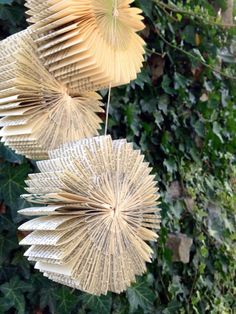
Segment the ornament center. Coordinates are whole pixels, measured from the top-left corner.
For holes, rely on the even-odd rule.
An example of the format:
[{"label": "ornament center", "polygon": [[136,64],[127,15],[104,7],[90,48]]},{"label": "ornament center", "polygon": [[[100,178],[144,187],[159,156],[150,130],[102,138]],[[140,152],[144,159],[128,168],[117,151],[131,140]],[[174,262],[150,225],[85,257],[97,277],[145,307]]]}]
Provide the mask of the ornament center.
[{"label": "ornament center", "polygon": [[113,206],[111,210],[112,217],[116,217],[118,214],[119,210],[118,206]]},{"label": "ornament center", "polygon": [[118,17],[119,16],[119,12],[117,8],[113,8],[112,11],[112,16],[114,17]]}]

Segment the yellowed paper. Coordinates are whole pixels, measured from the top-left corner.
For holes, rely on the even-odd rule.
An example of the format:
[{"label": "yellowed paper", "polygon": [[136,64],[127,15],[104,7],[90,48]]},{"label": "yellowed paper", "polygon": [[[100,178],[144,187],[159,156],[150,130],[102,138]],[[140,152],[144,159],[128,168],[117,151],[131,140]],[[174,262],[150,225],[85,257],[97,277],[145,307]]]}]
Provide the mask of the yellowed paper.
[{"label": "yellowed paper", "polygon": [[27,13],[30,17],[27,22],[32,23],[32,27],[40,56],[44,64],[55,77],[72,89],[77,91],[98,90],[104,88],[126,84],[136,78],[142,67],[144,50],[144,40],[136,33],[144,28],[143,19],[141,10],[130,5],[134,1],[120,0],[71,0],[61,1],[41,0],[37,1],[27,0],[26,5],[29,9]]},{"label": "yellowed paper", "polygon": [[36,261],[36,268],[52,280],[97,295],[105,294],[109,291],[120,293],[128,288],[138,275],[142,275],[146,270],[146,262],[151,262],[153,252],[147,241],[155,241],[158,237],[156,233],[160,226],[160,218],[158,206],[159,195],[154,176],[151,173],[151,169],[138,150],[134,150],[131,144],[123,140],[112,141],[111,136],[101,136],[63,144],[57,149],[49,152],[50,159],[38,162],[38,168],[42,172],[30,175],[27,181],[27,190],[35,193],[23,195],[25,199],[39,204],[48,205],[44,207],[32,207],[20,211],[22,215],[41,216],[23,224],[19,229],[33,232],[19,243],[30,247],[26,254],[30,261]]},{"label": "yellowed paper", "polygon": [[46,70],[38,57],[30,28],[6,39],[0,42],[0,116],[3,117],[0,121],[0,135],[4,143],[13,149],[18,153],[32,159],[46,159],[48,156],[48,150],[58,147],[62,143],[96,135],[98,135],[98,130],[102,121],[97,114],[103,112],[100,96],[94,92],[86,92],[80,93],[71,90],[65,85],[59,82]]}]

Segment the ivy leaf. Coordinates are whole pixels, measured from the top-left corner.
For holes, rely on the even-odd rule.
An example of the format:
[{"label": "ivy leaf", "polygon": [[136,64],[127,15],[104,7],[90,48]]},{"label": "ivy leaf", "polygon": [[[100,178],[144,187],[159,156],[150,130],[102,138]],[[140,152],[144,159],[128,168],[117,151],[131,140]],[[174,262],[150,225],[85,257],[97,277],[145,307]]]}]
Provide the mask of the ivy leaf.
[{"label": "ivy leaf", "polygon": [[14,276],[10,281],[0,286],[0,289],[3,294],[6,301],[9,307],[13,307],[13,306],[17,309],[18,313],[19,314],[25,314],[25,301],[23,293],[24,292],[31,288],[31,286],[26,284],[25,282],[20,280],[18,276]]},{"label": "ivy leaf", "polygon": [[155,119],[155,122],[159,129],[161,129],[161,124],[164,120],[163,116],[160,111],[156,110],[155,110],[153,114]]},{"label": "ivy leaf", "polygon": [[224,144],[224,141],[221,134],[222,130],[220,125],[215,121],[213,124],[213,133],[218,137],[222,144],[223,142]]},{"label": "ivy leaf", "polygon": [[181,303],[176,300],[171,301],[168,305],[168,306],[164,311],[163,309],[163,314],[170,314],[179,313],[179,311],[178,311],[181,307]]},{"label": "ivy leaf", "polygon": [[200,57],[199,58],[202,62],[206,62],[206,61],[199,50],[199,49],[194,48],[193,51],[196,55],[196,56]]},{"label": "ivy leaf", "polygon": [[145,280],[139,279],[141,280],[138,280],[136,284],[135,284],[127,290],[127,297],[129,301],[130,307],[130,311],[131,313],[135,312],[140,306],[143,310],[147,310],[152,307],[155,300],[155,295],[153,291],[149,288],[147,282],[143,281]]},{"label": "ivy leaf", "polygon": [[138,136],[140,132],[140,120],[138,116],[137,108],[136,108],[135,104],[129,104],[126,109],[125,111],[126,117],[125,119],[127,124],[136,136]]},{"label": "ivy leaf", "polygon": [[226,10],[228,5],[227,6],[227,1],[225,0],[215,0],[216,5],[219,5],[222,10],[225,11]]},{"label": "ivy leaf", "polygon": [[16,226],[6,215],[0,215],[0,233],[4,231],[9,231],[15,234],[16,232],[17,227]]},{"label": "ivy leaf", "polygon": [[146,16],[150,18],[152,17],[153,7],[153,3],[152,1],[140,0],[139,3],[140,1],[139,5],[141,9],[142,9]]},{"label": "ivy leaf", "polygon": [[43,274],[36,272],[38,273],[36,273],[32,275],[31,273],[31,280],[35,290],[40,292],[35,296],[35,292],[34,291],[30,292],[29,296],[31,300],[33,300],[34,305],[35,303],[39,304],[41,309],[43,310],[47,307],[48,307],[51,313],[56,313],[56,304],[55,291],[57,286],[47,278],[42,275]]},{"label": "ivy leaf", "polygon": [[129,311],[129,306],[127,298],[124,297],[123,294],[119,294],[121,295],[117,295],[113,296],[112,303],[112,314],[127,314]]},{"label": "ivy leaf", "polygon": [[198,136],[203,137],[204,137],[205,134],[204,129],[204,125],[202,121],[198,120],[193,124],[193,126]]},{"label": "ivy leaf", "polygon": [[71,312],[76,306],[78,302],[78,298],[71,292],[73,292],[72,289],[65,287],[61,287],[55,290],[55,296],[57,303],[56,309],[57,309],[56,313],[61,314],[66,314],[71,313]]},{"label": "ivy leaf", "polygon": [[136,87],[138,86],[142,89],[144,89],[144,85],[148,83],[149,85],[151,81],[149,76],[147,72],[142,72],[140,73],[139,73],[135,81],[132,81],[130,86],[134,89],[138,88]]},{"label": "ivy leaf", "polygon": [[21,164],[24,160],[24,157],[15,153],[14,152],[14,151],[7,147],[2,143],[0,143],[0,157],[2,158],[6,161],[13,163]]},{"label": "ivy leaf", "polygon": [[82,300],[85,306],[96,313],[110,314],[111,310],[112,301],[112,297],[111,294],[105,295],[107,296],[103,296],[97,297],[99,296],[92,295],[85,293],[83,293]]},{"label": "ivy leaf", "polygon": [[0,4],[2,5],[3,4],[8,4],[8,5],[12,4],[14,0],[0,0]]},{"label": "ivy leaf", "polygon": [[11,308],[11,304],[8,303],[10,302],[7,302],[6,298],[2,297],[0,299],[0,313],[5,313]]},{"label": "ivy leaf", "polygon": [[165,159],[163,163],[164,166],[166,167],[168,172],[172,174],[173,173],[176,171],[177,171],[177,166],[174,160],[175,159]]},{"label": "ivy leaf", "polygon": [[189,83],[189,82],[184,76],[179,73],[175,72],[174,76],[175,82],[174,86],[176,90],[177,88],[177,90],[181,88],[187,89],[186,88],[186,87]]},{"label": "ivy leaf", "polygon": [[29,279],[30,279],[30,268],[31,270],[30,264],[27,259],[23,256],[21,251],[18,251],[14,256],[13,260],[12,261],[12,265],[16,266],[18,270],[19,271],[23,274],[24,278]]},{"label": "ivy leaf", "polygon": [[18,248],[17,238],[15,236],[11,236],[7,235],[8,236],[0,235],[0,266],[8,257],[9,259],[9,253],[13,250]]},{"label": "ivy leaf", "polygon": [[16,216],[17,207],[16,205],[17,201],[20,197],[20,195],[25,192],[24,191],[25,184],[24,182],[27,177],[28,173],[30,172],[30,168],[28,164],[25,163],[21,165],[17,165],[14,167],[9,163],[5,163],[5,164],[1,166],[0,184],[1,186],[1,195],[6,205],[10,207],[11,209],[12,218],[14,219]]},{"label": "ivy leaf", "polygon": [[193,44],[191,45],[195,45],[195,28],[191,25],[187,25],[184,29],[182,33],[184,36],[184,40],[188,43]]},{"label": "ivy leaf", "polygon": [[2,265],[4,261],[8,260],[10,258],[10,254],[11,252],[19,247],[16,235],[16,227],[5,215],[1,215],[0,218],[0,265]]},{"label": "ivy leaf", "polygon": [[168,106],[170,102],[168,95],[163,95],[159,98],[158,103],[158,107],[166,116],[168,111]]},{"label": "ivy leaf", "polygon": [[18,6],[4,6],[4,5],[0,7],[0,19],[7,21],[8,21],[15,27],[22,21],[23,23],[24,17],[22,14],[22,11],[20,7]]},{"label": "ivy leaf", "polygon": [[175,94],[175,90],[170,86],[172,82],[172,80],[168,77],[169,76],[165,74],[163,77],[162,83],[161,85],[162,87],[165,92],[166,93],[170,95],[174,95]]},{"label": "ivy leaf", "polygon": [[144,99],[140,101],[140,104],[143,112],[153,113],[153,112],[156,108],[156,103],[157,103],[156,99],[147,99],[147,100],[145,99],[144,101]]},{"label": "ivy leaf", "polygon": [[228,63],[235,64],[236,62],[234,54],[233,54],[227,50],[226,49],[222,50],[219,54],[219,55],[223,62]]}]

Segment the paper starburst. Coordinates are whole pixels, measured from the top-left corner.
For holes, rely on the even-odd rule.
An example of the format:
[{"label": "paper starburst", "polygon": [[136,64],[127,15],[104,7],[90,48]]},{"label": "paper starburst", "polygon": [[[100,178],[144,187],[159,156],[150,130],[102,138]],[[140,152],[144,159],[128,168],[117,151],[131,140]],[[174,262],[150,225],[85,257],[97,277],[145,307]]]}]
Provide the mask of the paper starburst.
[{"label": "paper starburst", "polygon": [[23,224],[19,229],[32,232],[21,241],[21,245],[29,245],[30,247],[25,254],[30,260],[36,262],[35,267],[51,280],[97,295],[105,294],[109,291],[120,293],[129,287],[135,280],[135,276],[143,274],[146,270],[146,263],[151,261],[153,251],[146,241],[156,241],[160,222],[158,203],[159,196],[155,181],[148,163],[144,162],[144,157],[125,140],[112,140],[110,136],[101,136],[66,144],[55,150],[49,152],[49,160],[41,161],[37,163],[40,173],[32,174],[27,182],[27,190],[29,194],[23,196],[26,200],[48,206],[28,208],[21,210],[21,214],[31,216],[40,216]]},{"label": "paper starburst", "polygon": [[17,152],[26,156],[32,159],[43,159],[48,157],[47,152],[65,142],[98,135],[97,131],[100,127],[101,120],[96,113],[104,111],[101,107],[100,96],[94,92],[75,93],[69,90],[66,86],[54,79],[41,63],[36,52],[36,48],[29,29],[11,36],[0,42],[0,114],[3,118],[0,121],[2,141]]},{"label": "paper starburst", "polygon": [[142,21],[141,10],[130,6],[133,0],[74,0],[60,1],[40,0],[36,1],[32,0],[27,0],[26,5],[29,9],[28,13],[31,17],[27,20],[33,24],[32,28],[35,32],[35,40],[39,48],[39,53],[45,65],[53,76],[68,86],[72,89],[81,90],[95,90],[129,83],[131,80],[135,79],[142,66],[144,50],[144,40],[136,33],[144,28]]}]

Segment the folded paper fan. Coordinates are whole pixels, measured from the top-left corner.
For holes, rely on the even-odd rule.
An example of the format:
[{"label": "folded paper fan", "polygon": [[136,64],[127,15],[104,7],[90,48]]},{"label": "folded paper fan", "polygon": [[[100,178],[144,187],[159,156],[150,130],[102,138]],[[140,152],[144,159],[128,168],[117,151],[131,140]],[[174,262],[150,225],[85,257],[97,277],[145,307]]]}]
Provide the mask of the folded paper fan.
[{"label": "folded paper fan", "polygon": [[142,21],[141,10],[130,6],[131,0],[69,0],[65,1],[57,0],[26,0],[26,6],[30,9],[27,13],[31,16],[27,22],[33,23],[32,28],[35,32],[36,36],[35,38],[39,48],[40,55],[45,65],[54,76],[56,78],[71,88],[78,90],[96,90],[111,86],[116,86],[128,83],[133,79],[135,79],[142,66],[144,50],[144,42],[137,32],[143,29],[144,25]]},{"label": "folded paper fan", "polygon": [[61,83],[54,79],[41,63],[36,53],[36,48],[30,34],[30,30],[26,30],[9,37],[7,39],[0,42],[0,116],[3,117],[0,122],[2,141],[17,152],[26,156],[32,159],[43,159],[47,158],[47,151],[56,147],[65,142],[98,135],[97,131],[100,127],[101,120],[96,113],[103,112],[100,101],[100,96],[94,92],[85,92],[81,94],[75,94]]},{"label": "folded paper fan", "polygon": [[159,197],[154,176],[150,174],[151,170],[141,154],[124,140],[112,141],[111,136],[102,136],[66,144],[49,153],[50,160],[41,161],[37,163],[40,173],[31,175],[27,183],[27,191],[31,194],[22,195],[26,200],[48,206],[28,208],[19,211],[22,215],[33,216],[40,216],[21,225],[19,229],[32,232],[22,240],[20,244],[30,246],[25,254],[30,261],[36,262],[35,268],[40,270],[46,276],[52,280],[96,295],[105,294],[109,291],[120,293],[129,287],[135,280],[135,276],[143,274],[146,270],[146,262],[150,262],[153,253],[151,247],[145,242],[156,240],[158,235],[154,231],[159,229],[160,223],[159,210],[157,206]]}]

